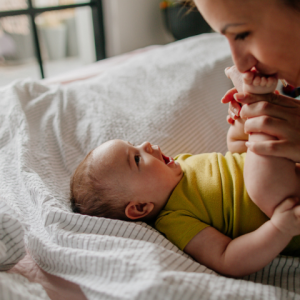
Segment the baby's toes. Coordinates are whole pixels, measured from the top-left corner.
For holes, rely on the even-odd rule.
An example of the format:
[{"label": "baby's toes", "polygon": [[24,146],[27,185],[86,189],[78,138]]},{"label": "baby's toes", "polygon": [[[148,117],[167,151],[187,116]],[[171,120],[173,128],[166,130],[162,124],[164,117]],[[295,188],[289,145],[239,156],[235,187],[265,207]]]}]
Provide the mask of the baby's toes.
[{"label": "baby's toes", "polygon": [[276,79],[273,77],[269,77],[267,81],[267,87],[270,87],[274,85],[274,86],[277,85],[277,79]]},{"label": "baby's toes", "polygon": [[244,83],[249,84],[247,85],[252,85],[253,83],[254,73],[252,72],[246,72],[242,74],[242,76]]},{"label": "baby's toes", "polygon": [[260,86],[261,80],[262,79],[258,76],[256,76],[253,81],[253,85],[256,86]]},{"label": "baby's toes", "polygon": [[260,85],[261,87],[265,87],[267,84],[267,78],[265,77],[261,77]]},{"label": "baby's toes", "polygon": [[294,214],[296,217],[296,218],[300,220],[300,206],[298,205],[293,208]]}]

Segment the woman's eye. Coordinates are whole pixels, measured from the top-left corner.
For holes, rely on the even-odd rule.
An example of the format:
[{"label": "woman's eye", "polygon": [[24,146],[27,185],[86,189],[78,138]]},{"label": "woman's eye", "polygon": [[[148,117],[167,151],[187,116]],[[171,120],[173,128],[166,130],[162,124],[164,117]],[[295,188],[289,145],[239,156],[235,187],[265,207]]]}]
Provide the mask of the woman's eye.
[{"label": "woman's eye", "polygon": [[249,37],[250,32],[245,32],[238,34],[235,36],[235,40],[244,40],[248,35]]},{"label": "woman's eye", "polygon": [[134,158],[137,165],[138,167],[140,160],[140,156],[136,155],[135,154]]}]

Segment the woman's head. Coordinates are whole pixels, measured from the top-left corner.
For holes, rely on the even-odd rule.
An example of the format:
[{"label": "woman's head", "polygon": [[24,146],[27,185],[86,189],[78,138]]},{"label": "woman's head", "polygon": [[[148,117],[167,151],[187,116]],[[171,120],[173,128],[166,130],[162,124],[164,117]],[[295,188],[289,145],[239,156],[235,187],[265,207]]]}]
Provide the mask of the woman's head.
[{"label": "woman's head", "polygon": [[287,80],[289,84],[296,86],[300,86],[300,57],[298,49],[300,48],[300,38],[297,33],[300,33],[300,6],[299,1],[288,0],[196,0],[194,2],[203,16],[214,30],[225,35],[229,42],[231,49],[234,62],[240,72],[244,72],[254,67],[262,73],[279,76],[278,78]]}]

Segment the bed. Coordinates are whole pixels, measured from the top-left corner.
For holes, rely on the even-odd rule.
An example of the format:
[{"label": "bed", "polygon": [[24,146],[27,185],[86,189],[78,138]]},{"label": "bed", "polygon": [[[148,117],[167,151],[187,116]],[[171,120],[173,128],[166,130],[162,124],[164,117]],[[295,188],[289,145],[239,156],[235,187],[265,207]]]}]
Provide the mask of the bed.
[{"label": "bed", "polygon": [[146,140],[159,145],[164,153],[173,156],[179,153],[226,152],[226,134],[228,127],[226,122],[227,106],[219,104],[221,98],[232,85],[224,74],[224,69],[232,64],[229,47],[222,36],[212,33],[186,39],[163,46],[152,47],[97,63],[72,73],[42,81],[27,80],[17,81],[1,89],[0,114],[0,271],[0,299],[131,299],[155,300],[232,299],[300,299],[300,277],[299,258],[279,256],[261,271],[240,279],[226,278],[199,264],[181,251],[153,228],[142,222],[137,223],[85,216],[72,213],[69,203],[69,179],[76,166],[90,150],[105,141],[115,138],[127,140],[135,144]]}]

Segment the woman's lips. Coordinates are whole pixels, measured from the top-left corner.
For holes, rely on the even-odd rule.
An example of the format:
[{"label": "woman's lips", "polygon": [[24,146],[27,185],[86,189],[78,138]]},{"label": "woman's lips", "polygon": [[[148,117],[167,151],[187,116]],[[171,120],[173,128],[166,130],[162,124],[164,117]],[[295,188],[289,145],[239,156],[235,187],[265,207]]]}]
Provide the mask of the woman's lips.
[{"label": "woman's lips", "polygon": [[256,67],[252,67],[249,71],[256,72],[256,73],[262,75],[260,76],[271,77],[275,77],[273,78],[279,79],[278,76],[278,74],[277,73],[273,73],[261,70],[262,69],[257,69]]}]

